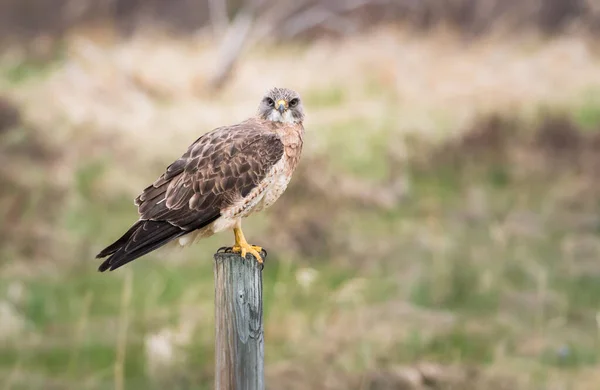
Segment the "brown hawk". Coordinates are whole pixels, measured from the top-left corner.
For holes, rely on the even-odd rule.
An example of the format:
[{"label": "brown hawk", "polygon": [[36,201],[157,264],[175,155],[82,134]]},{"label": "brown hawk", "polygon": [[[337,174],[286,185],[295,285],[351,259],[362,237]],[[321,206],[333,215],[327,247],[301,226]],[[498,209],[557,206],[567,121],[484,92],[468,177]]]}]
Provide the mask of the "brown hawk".
[{"label": "brown hawk", "polygon": [[244,257],[250,253],[262,264],[261,252],[262,248],[248,243],[241,229],[241,219],[253,213],[271,206],[285,190],[298,163],[302,151],[304,130],[303,125],[304,113],[299,94],[289,89],[275,88],[267,92],[260,103],[257,115],[238,124],[216,128],[197,139],[180,158],[167,167],[166,171],[151,185],[146,188],[135,200],[140,217],[138,221],[120,238],[98,254],[97,258],[109,257],[99,266],[99,271],[114,270],[176,239],[183,245],[228,229],[232,229],[236,240],[232,250]]}]

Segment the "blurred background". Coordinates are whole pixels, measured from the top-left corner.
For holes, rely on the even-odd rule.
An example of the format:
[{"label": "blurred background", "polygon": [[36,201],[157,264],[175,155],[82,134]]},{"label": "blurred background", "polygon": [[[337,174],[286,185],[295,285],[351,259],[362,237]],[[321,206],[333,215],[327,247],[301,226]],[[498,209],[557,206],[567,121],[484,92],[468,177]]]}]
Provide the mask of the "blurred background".
[{"label": "blurred background", "polygon": [[264,274],[266,374],[269,389],[355,389],[378,390],[463,389],[598,389],[600,384],[600,81],[600,3],[596,0],[228,0],[0,0],[0,389],[211,389],[214,373],[213,252],[234,239],[226,232],[188,249],[155,252],[113,273],[98,274],[95,254],[119,236],[138,218],[132,199],[204,132],[251,117],[268,87],[285,86],[301,92],[307,112],[304,156],[287,192],[273,208],[244,222],[249,240],[270,250]]}]

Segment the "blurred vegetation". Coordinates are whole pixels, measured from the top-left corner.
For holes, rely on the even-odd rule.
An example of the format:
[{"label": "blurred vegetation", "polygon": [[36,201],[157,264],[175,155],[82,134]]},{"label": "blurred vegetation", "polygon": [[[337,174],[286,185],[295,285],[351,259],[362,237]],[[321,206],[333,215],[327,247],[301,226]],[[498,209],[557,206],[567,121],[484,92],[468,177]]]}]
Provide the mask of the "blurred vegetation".
[{"label": "blurred vegetation", "polygon": [[[98,274],[93,255],[136,220],[132,199],[201,133],[251,115],[263,90],[276,84],[299,89],[308,110],[306,152],[288,190],[272,209],[245,221],[248,237],[270,250],[264,275],[267,384],[274,389],[474,389],[596,389],[600,370],[599,310],[600,306],[600,183],[600,54],[588,34],[598,28],[599,14],[593,1],[466,1],[368,2],[343,17],[351,27],[333,30],[330,23],[305,30],[303,34],[253,46],[241,54],[237,66],[219,91],[209,90],[206,76],[218,52],[212,32],[186,36],[149,32],[148,21],[186,33],[209,25],[205,2],[161,1],[66,2],[0,1],[0,35],[11,42],[0,57],[0,369],[1,389],[114,389],[122,378],[127,389],[212,389],[214,345],[212,252],[232,239],[226,233],[184,250],[160,250],[114,273]],[[98,22],[101,36],[110,35],[114,21],[131,36],[106,41],[84,29]],[[310,2],[288,15],[292,19],[311,7],[338,7],[338,2]],[[230,17],[244,9],[242,2],[228,2]],[[57,41],[46,47],[44,35]],[[466,46],[464,36],[478,37]],[[495,36],[496,29],[514,30]]]},{"label": "blurred vegetation", "polygon": [[[203,28],[211,24],[211,7],[222,7],[227,17],[234,18],[238,13],[253,7],[260,13],[269,13],[278,15],[283,23],[278,28],[284,33],[286,29],[285,22],[298,22],[293,16],[306,16],[312,11],[341,12],[353,20],[353,27],[365,29],[383,22],[395,21],[420,30],[436,29],[441,23],[453,26],[468,35],[485,33],[502,26],[514,31],[536,29],[549,34],[562,33],[573,21],[595,32],[600,25],[600,11],[593,0],[550,0],[511,2],[499,0],[451,0],[429,1],[395,0],[365,0],[351,3],[339,0],[303,0],[299,1],[285,0],[258,0],[202,1],[192,2],[184,0],[121,0],[79,1],[75,4],[66,0],[55,0],[51,2],[40,0],[3,0],[0,4],[0,34],[5,39],[29,39],[40,35],[59,36],[78,26],[99,22],[111,22],[125,35],[149,24],[158,25],[171,31],[185,33]],[[309,36],[325,31],[340,32],[338,23],[314,24],[318,29],[304,31]]]}]

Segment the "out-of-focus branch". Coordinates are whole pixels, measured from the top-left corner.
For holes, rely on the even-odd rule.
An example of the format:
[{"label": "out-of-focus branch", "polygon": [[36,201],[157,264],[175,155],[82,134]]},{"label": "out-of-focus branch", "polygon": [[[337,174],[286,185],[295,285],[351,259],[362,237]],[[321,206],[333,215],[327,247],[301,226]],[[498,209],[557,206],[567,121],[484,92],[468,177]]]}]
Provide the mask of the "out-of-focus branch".
[{"label": "out-of-focus branch", "polygon": [[249,37],[251,29],[255,19],[253,12],[240,11],[229,28],[220,46],[218,63],[215,73],[209,83],[211,89],[217,89],[221,88],[231,72]]},{"label": "out-of-focus branch", "polygon": [[224,84],[230,75],[234,67],[237,60],[253,35],[252,32],[257,16],[266,0],[251,0],[247,2],[246,7],[239,11],[233,21],[228,27],[219,49],[219,55],[216,69],[214,74],[209,82],[210,89],[220,89]]},{"label": "out-of-focus branch", "polygon": [[[286,27],[284,33],[286,38],[291,38],[301,34],[315,27],[325,27],[340,32],[350,32],[352,24],[343,18],[343,14],[349,13],[365,6],[372,5],[383,5],[389,3],[389,0],[348,0],[346,1],[339,1],[328,7],[320,3],[296,15],[291,15],[292,17],[285,23]],[[343,24],[347,28],[340,28]],[[330,26],[325,25],[330,23]]]},{"label": "out-of-focus branch", "polygon": [[[308,0],[291,2],[276,0],[254,0],[247,2],[246,7],[239,12],[227,30],[220,46],[217,68],[208,85],[213,89],[219,89],[225,84],[244,48],[260,41],[274,37],[283,38],[291,38],[304,33],[313,28],[320,27],[342,34],[350,34],[357,26],[345,15],[365,6],[389,4],[391,0],[342,0],[331,2],[321,2],[313,0]],[[225,0],[211,0],[211,2],[221,2]]]},{"label": "out-of-focus branch", "polygon": [[213,33],[216,37],[225,32],[229,23],[227,12],[227,0],[208,0],[209,13],[211,24],[213,31]]}]

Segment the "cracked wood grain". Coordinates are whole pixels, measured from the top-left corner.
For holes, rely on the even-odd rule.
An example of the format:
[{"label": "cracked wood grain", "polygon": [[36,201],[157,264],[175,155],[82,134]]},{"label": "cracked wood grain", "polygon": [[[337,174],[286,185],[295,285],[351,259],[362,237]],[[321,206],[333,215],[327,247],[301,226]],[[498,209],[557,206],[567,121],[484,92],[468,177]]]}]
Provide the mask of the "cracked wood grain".
[{"label": "cracked wood grain", "polygon": [[237,254],[229,253],[216,253],[214,257],[215,263],[214,269],[215,283],[215,357],[215,390],[264,390],[264,340],[262,294],[262,272],[261,267],[250,253],[245,260]]}]

